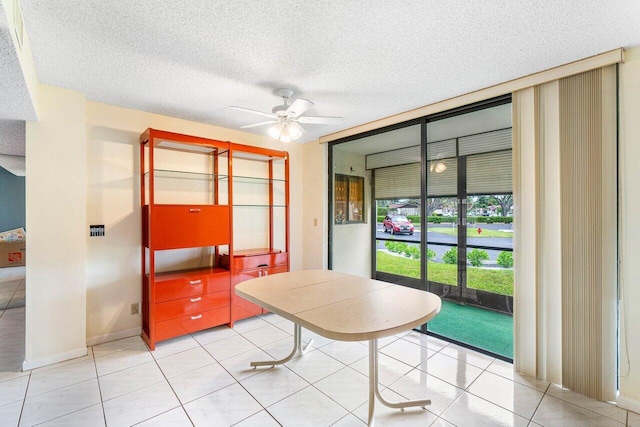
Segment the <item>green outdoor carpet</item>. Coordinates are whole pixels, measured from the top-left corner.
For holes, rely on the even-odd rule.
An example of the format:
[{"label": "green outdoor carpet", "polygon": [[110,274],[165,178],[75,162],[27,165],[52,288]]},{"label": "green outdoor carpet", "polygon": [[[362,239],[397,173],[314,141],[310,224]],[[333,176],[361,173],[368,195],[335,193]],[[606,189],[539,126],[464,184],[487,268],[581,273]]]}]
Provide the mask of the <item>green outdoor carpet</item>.
[{"label": "green outdoor carpet", "polygon": [[428,329],[436,334],[512,359],[513,355],[513,317],[508,315],[470,306],[462,305],[452,302],[443,300],[441,312],[432,320],[428,324]]}]

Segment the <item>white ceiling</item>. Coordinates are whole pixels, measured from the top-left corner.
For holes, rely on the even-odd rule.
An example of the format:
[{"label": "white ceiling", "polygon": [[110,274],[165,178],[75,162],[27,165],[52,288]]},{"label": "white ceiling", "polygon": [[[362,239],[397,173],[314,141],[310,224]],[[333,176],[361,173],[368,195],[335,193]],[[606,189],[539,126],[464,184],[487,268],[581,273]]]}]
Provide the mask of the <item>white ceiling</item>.
[{"label": "white ceiling", "polygon": [[[154,1],[20,0],[40,82],[81,91],[91,100],[237,129],[264,119],[228,107],[234,105],[267,112],[281,101],[273,92],[280,87],[288,87],[316,104],[306,115],[344,116],[342,125],[304,125],[307,131],[301,142],[492,85],[617,48],[640,46],[640,1],[636,0],[426,1],[350,1],[346,2],[237,0],[229,1],[194,0]],[[266,135],[267,126],[248,130]],[[12,101],[0,98],[0,105]]]}]

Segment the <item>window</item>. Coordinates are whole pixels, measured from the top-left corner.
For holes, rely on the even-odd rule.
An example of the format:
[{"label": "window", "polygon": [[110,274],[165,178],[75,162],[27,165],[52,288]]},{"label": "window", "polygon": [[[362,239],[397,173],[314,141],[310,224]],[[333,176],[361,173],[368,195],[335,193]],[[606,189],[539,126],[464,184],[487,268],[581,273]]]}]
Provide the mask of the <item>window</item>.
[{"label": "window", "polygon": [[354,223],[364,223],[364,178],[337,174],[335,177],[335,224]]}]

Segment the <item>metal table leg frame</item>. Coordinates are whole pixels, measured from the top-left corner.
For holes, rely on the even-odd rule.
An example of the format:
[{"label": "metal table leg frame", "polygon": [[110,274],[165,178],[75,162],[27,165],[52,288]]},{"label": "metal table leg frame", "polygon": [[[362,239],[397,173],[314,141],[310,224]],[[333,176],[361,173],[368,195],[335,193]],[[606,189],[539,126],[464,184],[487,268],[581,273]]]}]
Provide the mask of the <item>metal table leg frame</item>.
[{"label": "metal table leg frame", "polygon": [[425,406],[431,404],[430,399],[393,402],[388,401],[382,397],[379,390],[378,375],[378,346],[377,339],[369,340],[369,401],[368,426],[374,426],[375,399],[379,400],[384,405],[388,407],[404,410],[403,408],[419,406],[426,410]]},{"label": "metal table leg frame", "polygon": [[289,361],[298,353],[304,355],[312,344],[314,340],[311,340],[303,349],[301,343],[301,326],[295,323],[294,328],[294,346],[292,352],[286,357],[280,360],[268,361],[264,361],[250,362],[250,366],[254,367],[254,369],[259,366],[270,366],[274,367],[285,363]]}]

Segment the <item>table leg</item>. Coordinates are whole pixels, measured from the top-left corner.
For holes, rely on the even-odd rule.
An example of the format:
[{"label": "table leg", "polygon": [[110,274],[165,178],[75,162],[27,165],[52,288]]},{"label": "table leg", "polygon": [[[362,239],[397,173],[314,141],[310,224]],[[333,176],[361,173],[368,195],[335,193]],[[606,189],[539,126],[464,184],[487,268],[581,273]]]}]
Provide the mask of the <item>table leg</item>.
[{"label": "table leg", "polygon": [[369,401],[368,426],[374,426],[374,422],[375,402],[376,398],[384,405],[388,407],[404,410],[403,408],[419,406],[426,410],[425,405],[430,405],[431,401],[428,399],[407,401],[393,402],[388,401],[382,397],[379,390],[378,373],[378,346],[377,339],[373,339],[369,341]]},{"label": "table leg", "polygon": [[250,362],[250,366],[255,368],[258,366],[270,366],[274,367],[285,363],[289,361],[298,353],[304,355],[312,344],[314,340],[312,340],[303,348],[301,344],[301,326],[297,324],[294,324],[294,346],[292,352],[286,357],[280,360],[270,361],[264,361]]}]

